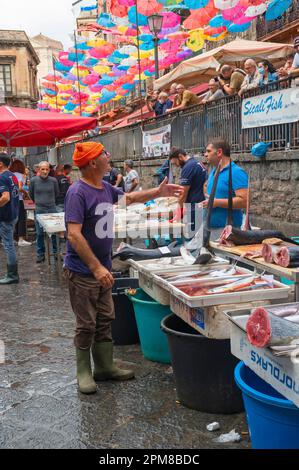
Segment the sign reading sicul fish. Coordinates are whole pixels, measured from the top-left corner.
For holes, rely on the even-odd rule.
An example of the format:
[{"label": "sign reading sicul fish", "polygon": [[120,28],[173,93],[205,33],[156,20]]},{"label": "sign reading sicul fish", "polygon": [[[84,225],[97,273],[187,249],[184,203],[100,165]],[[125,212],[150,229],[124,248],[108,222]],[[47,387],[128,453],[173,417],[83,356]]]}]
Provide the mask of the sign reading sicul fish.
[{"label": "sign reading sicul fish", "polygon": [[167,155],[170,153],[171,137],[171,125],[167,125],[154,130],[146,131],[143,132],[143,157],[149,158],[150,157],[155,157]]},{"label": "sign reading sicul fish", "polygon": [[290,89],[281,90],[270,93],[249,98],[245,98],[242,102],[242,129],[254,128],[295,122],[299,120],[299,88],[288,88]]}]

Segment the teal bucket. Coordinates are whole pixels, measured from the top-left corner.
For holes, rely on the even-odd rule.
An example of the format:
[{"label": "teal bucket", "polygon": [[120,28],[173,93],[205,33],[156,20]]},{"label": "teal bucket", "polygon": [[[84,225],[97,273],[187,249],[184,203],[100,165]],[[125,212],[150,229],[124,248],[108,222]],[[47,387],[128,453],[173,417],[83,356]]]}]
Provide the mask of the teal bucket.
[{"label": "teal bucket", "polygon": [[161,329],[160,325],[163,318],[170,314],[171,312],[168,306],[165,306],[155,301],[142,290],[139,287],[135,296],[130,296],[130,298],[133,303],[142,352],[144,357],[152,361],[168,364],[171,363],[169,347],[166,334]]},{"label": "teal bucket", "polygon": [[[281,276],[280,281],[283,283],[287,285],[293,285],[295,282],[289,279],[282,277]],[[299,237],[291,237],[291,239],[297,242],[298,244],[299,242]]]},{"label": "teal bucket", "polygon": [[259,377],[242,362],[240,362],[235,369],[235,380],[242,392],[250,434],[253,449],[299,449],[299,409],[295,404],[285,398],[280,394],[271,386]]}]

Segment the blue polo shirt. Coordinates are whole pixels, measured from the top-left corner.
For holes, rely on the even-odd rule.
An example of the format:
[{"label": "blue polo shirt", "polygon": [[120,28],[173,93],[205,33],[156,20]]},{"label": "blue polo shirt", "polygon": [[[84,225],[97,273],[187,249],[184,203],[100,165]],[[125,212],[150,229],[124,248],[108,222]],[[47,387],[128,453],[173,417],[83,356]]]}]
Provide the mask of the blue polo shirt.
[{"label": "blue polo shirt", "polygon": [[0,209],[0,222],[10,222],[18,218],[19,208],[19,191],[18,180],[14,173],[8,170],[7,170],[0,174],[0,196],[5,192],[9,192],[10,196],[10,201],[2,207]]},{"label": "blue polo shirt", "polygon": [[[237,196],[236,195],[235,191],[241,189],[248,189],[248,177],[247,173],[233,162],[232,163],[232,179],[233,197]],[[228,165],[220,171],[216,190],[215,199],[228,199],[229,193],[229,165]],[[228,210],[224,208],[217,208],[212,209],[211,228],[221,228],[226,226],[227,222]],[[242,224],[243,214],[242,210],[238,209],[233,211],[233,225],[240,228]],[[213,169],[209,176],[207,184],[207,194],[210,195],[212,188],[216,169]]]},{"label": "blue polo shirt", "polygon": [[206,180],[207,174],[206,170],[202,163],[198,162],[193,158],[189,158],[186,162],[182,168],[181,173],[180,181],[180,185],[185,186],[190,186],[187,197],[186,203],[197,203],[201,202],[205,199],[204,192],[204,184]]}]

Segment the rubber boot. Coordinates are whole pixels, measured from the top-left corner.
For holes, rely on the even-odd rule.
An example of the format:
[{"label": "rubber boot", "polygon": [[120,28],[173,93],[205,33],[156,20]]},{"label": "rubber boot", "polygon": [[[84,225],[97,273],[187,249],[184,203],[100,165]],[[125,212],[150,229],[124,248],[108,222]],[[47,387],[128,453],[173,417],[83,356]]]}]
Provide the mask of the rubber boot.
[{"label": "rubber boot", "polygon": [[94,377],[95,381],[114,380],[126,380],[134,378],[134,370],[126,370],[118,368],[113,362],[113,342],[94,342],[92,348],[92,354],[94,362]]},{"label": "rubber boot", "polygon": [[7,273],[5,277],[1,279],[0,280],[0,285],[14,284],[19,283],[18,266],[19,265],[15,264],[13,265],[7,265]]},{"label": "rubber boot", "polygon": [[92,375],[90,355],[90,349],[84,350],[77,348],[76,347],[77,367],[77,379],[80,392],[84,394],[91,394],[96,392],[96,384],[94,380]]}]

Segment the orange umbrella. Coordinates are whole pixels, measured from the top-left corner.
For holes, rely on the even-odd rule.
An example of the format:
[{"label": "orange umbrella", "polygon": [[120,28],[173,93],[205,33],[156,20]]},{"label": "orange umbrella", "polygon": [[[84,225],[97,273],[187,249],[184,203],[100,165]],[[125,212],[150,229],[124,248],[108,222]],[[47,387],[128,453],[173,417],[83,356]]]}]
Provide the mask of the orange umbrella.
[{"label": "orange umbrella", "polygon": [[183,23],[184,28],[189,29],[196,29],[200,27],[203,27],[208,24],[211,19],[216,15],[218,11],[215,7],[214,2],[215,1],[211,0],[210,1],[206,7],[195,10],[191,10],[191,14],[190,15]]},{"label": "orange umbrella", "polygon": [[163,5],[162,5],[155,0],[143,0],[139,2],[138,3],[138,13],[148,16],[158,13],[163,9]]}]

